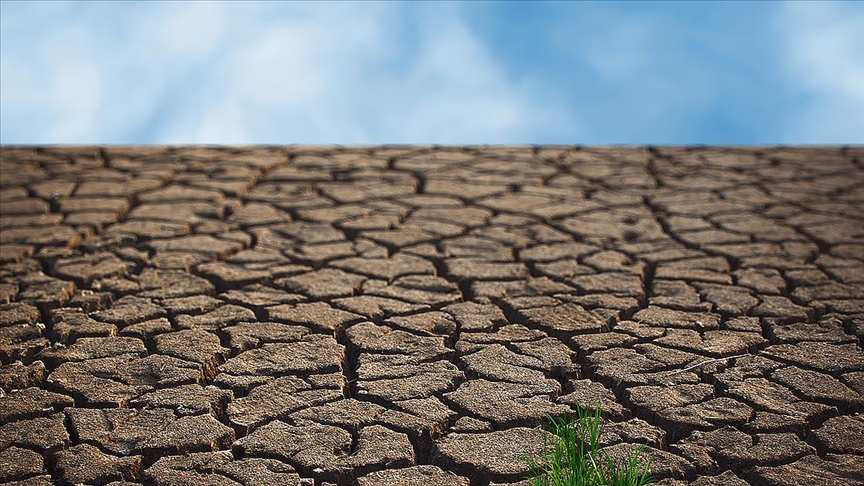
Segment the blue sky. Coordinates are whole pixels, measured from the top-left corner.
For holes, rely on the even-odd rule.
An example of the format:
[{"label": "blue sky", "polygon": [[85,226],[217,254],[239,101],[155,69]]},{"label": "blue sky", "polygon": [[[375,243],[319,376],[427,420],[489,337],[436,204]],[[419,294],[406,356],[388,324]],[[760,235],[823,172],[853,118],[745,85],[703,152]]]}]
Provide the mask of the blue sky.
[{"label": "blue sky", "polygon": [[274,144],[484,143],[507,144],[835,144],[864,143],[864,2],[731,2],[572,2],[375,3],[89,2],[1,2],[0,7],[0,143],[155,144],[167,143]]}]

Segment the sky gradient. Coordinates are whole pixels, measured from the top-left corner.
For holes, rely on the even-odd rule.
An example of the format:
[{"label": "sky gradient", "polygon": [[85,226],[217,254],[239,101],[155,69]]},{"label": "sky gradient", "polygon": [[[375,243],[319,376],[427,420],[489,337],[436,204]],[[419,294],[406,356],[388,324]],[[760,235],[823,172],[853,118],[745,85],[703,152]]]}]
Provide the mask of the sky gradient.
[{"label": "sky gradient", "polygon": [[5,2],[0,2],[0,144],[153,144],[207,143],[224,144],[375,144],[388,143],[497,144],[864,144],[864,2],[548,2],[407,3]]}]

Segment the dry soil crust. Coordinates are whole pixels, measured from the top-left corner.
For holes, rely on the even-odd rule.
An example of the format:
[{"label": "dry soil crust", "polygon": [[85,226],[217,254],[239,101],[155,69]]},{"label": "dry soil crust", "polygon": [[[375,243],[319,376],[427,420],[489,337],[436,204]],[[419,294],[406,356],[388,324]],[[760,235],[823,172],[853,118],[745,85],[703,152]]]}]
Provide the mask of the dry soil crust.
[{"label": "dry soil crust", "polygon": [[518,484],[528,471],[522,458],[543,448],[539,426],[547,416],[599,405],[608,421],[602,440],[610,455],[624,455],[643,444],[655,476],[668,485],[864,485],[864,224],[864,148],[775,148],[409,147],[2,147],[0,159],[0,481],[14,484],[411,485]]}]

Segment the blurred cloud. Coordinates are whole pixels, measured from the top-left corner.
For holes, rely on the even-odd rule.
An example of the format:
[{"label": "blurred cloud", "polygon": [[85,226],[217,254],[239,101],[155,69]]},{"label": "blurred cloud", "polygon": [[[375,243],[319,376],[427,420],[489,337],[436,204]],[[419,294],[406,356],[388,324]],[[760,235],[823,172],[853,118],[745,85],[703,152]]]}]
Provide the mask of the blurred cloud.
[{"label": "blurred cloud", "polygon": [[853,141],[864,144],[864,3],[841,4],[824,2],[787,2],[783,7],[775,25],[778,33],[783,39],[784,51],[780,54],[782,71],[799,90],[799,105],[784,122],[784,143],[841,143]]},{"label": "blurred cloud", "polygon": [[21,143],[71,142],[158,143],[337,143],[424,142],[449,143],[531,141],[555,122],[560,130],[567,120],[562,110],[546,110],[532,99],[531,88],[507,77],[453,5],[425,6],[413,18],[401,4],[250,4],[219,2],[153,3],[141,4],[78,4],[78,11],[30,4],[20,9],[3,6],[2,97],[2,141]]},{"label": "blurred cloud", "polygon": [[864,3],[758,2],[396,3],[199,2],[0,2],[0,143],[716,143],[864,143]]}]

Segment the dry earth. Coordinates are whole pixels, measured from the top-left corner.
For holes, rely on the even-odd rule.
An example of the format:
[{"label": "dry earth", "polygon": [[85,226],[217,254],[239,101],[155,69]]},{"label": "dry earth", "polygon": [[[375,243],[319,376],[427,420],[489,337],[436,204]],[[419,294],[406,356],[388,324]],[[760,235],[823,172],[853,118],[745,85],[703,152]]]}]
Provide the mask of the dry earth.
[{"label": "dry earth", "polygon": [[862,485],[864,478],[864,147],[770,148],[410,147],[3,147],[0,169],[0,481],[11,484],[282,485],[517,485],[527,472],[522,457],[543,447],[539,426],[547,416],[598,405],[609,420],[603,438],[608,453],[624,455],[641,444],[664,485]]}]

